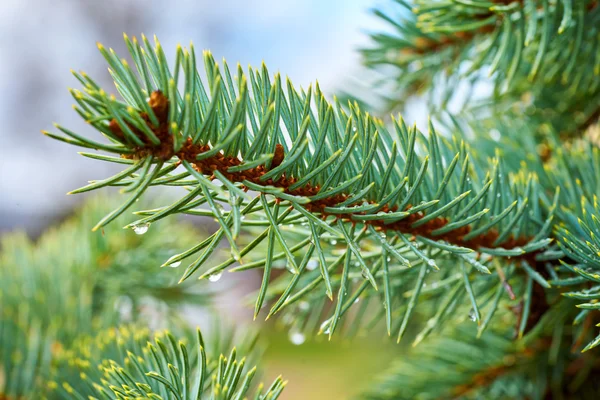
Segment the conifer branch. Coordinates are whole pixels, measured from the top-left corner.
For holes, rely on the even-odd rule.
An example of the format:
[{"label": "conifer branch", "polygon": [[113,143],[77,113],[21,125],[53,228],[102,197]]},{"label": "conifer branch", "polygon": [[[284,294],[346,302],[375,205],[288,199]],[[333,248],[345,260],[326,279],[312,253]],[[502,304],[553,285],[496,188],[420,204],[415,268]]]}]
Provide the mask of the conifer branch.
[{"label": "conifer branch", "polygon": [[[200,252],[200,256],[188,266],[181,280],[189,278],[204,264],[223,238],[229,242],[232,258],[204,272],[201,277],[216,276],[237,261],[244,263],[235,269],[270,268],[274,261],[283,257],[294,274],[275,311],[291,303],[302,291],[294,293],[300,275],[312,277],[312,285],[324,285],[329,296],[333,287],[347,288],[352,259],[374,291],[378,288],[375,269],[364,260],[387,253],[401,265],[423,265],[419,270],[438,269],[435,258],[443,255],[464,260],[479,271],[490,272],[472,254],[527,262],[535,275],[536,261],[548,246],[552,215],[539,207],[537,180],[534,175],[509,177],[498,159],[478,163],[468,156],[473,152],[457,136],[449,140],[438,135],[431,124],[427,137],[414,128],[407,128],[401,119],[393,121],[394,132],[350,103],[347,111],[338,103],[328,104],[319,88],[297,91],[288,80],[286,95],[279,74],[271,79],[265,66],[258,70],[249,69],[247,77],[239,66],[234,77],[225,62],[221,69],[208,52],[203,53],[207,82],[200,80],[193,45],[187,51],[178,46],[175,71],[168,70],[160,43],[152,48],[145,37],[142,44],[125,37],[141,82],[126,62],[99,44],[125,103],[110,97],[85,74],[74,74],[84,85],[84,92],[72,91],[80,114],[114,144],[97,148],[117,154],[119,158],[98,155],[93,157],[135,166],[132,170],[107,179],[94,187],[117,185],[134,194],[124,204],[99,222],[98,229],[126,210],[150,185],[186,185],[189,194],[167,207],[139,212],[143,218],[127,226],[142,227],[176,212],[212,216],[219,222],[220,229],[204,242],[164,262],[167,266]],[[237,236],[241,228],[265,227],[247,247],[238,248]],[[84,147],[95,147],[94,143],[60,126],[60,130]],[[346,311],[344,289],[338,293],[334,322]],[[404,318],[407,322],[419,297],[421,280],[415,282],[413,306],[408,308]],[[347,247],[341,258],[329,261],[338,241]],[[267,257],[251,256],[267,241]],[[307,267],[311,261],[321,266],[316,276]],[[311,242],[310,251],[303,255],[298,251]],[[363,245],[374,248],[372,255],[364,254]],[[269,282],[266,278],[260,291],[265,294]],[[229,203],[231,211],[222,210],[220,203]],[[208,211],[195,208],[203,204],[210,206]],[[256,261],[246,264],[244,258],[248,255]],[[306,223],[317,229],[305,230]],[[263,304],[260,295],[257,310]],[[172,174],[181,166],[182,173]]]},{"label": "conifer branch", "polygon": [[167,399],[189,400],[196,399],[277,399],[288,382],[279,377],[266,389],[261,383],[254,392],[257,367],[248,368],[244,352],[252,350],[252,335],[246,337],[248,345],[241,351],[225,348],[229,343],[218,344],[221,339],[206,343],[199,329],[194,337],[189,334],[179,339],[169,332],[153,334],[146,329],[126,326],[105,331],[91,337],[82,337],[69,349],[59,352],[55,361],[51,379],[47,385],[47,394],[53,398],[67,399],[78,398],[106,398]]},{"label": "conifer branch", "polygon": [[[385,71],[388,75],[391,71],[382,67],[392,66],[393,79],[379,79],[387,109],[396,109],[406,97],[421,93],[436,83],[436,99],[445,98],[464,91],[464,84],[473,85],[487,81],[484,72],[495,82],[497,94],[509,93],[520,96],[524,90],[540,90],[553,84],[565,86],[560,93],[586,91],[596,85],[594,76],[600,74],[600,61],[596,51],[600,22],[600,9],[596,0],[570,1],[476,1],[417,0],[398,2],[384,11],[375,9],[375,14],[387,24],[389,29],[371,34],[372,44],[362,50],[364,64],[371,69]],[[584,70],[592,70],[595,74],[580,74]],[[439,96],[439,90],[445,84],[444,95]],[[395,86],[393,95],[389,93],[391,83]],[[446,109],[446,99],[440,107]],[[559,109],[554,103],[550,108]]]},{"label": "conifer branch", "polygon": [[[0,364],[3,378],[0,382],[0,398],[11,399],[49,398],[53,399],[133,397],[140,398],[192,398],[192,379],[202,377],[202,399],[218,394],[241,399],[256,385],[250,385],[256,370],[246,368],[239,352],[255,359],[258,353],[256,333],[246,329],[240,336],[214,322],[206,343],[200,348],[189,344],[199,339],[188,333],[181,334],[188,329],[174,312],[179,304],[206,306],[210,301],[210,290],[194,291],[187,284],[175,286],[177,271],[171,268],[156,270],[156,259],[173,252],[173,246],[189,246],[198,235],[183,223],[161,222],[157,231],[146,233],[143,238],[113,225],[106,228],[104,234],[89,232],[90,223],[115,206],[115,201],[102,196],[90,200],[72,217],[58,227],[42,235],[35,244],[22,234],[12,234],[2,237],[0,259]],[[168,324],[183,340],[179,343],[169,334],[150,334],[150,326]],[[275,399],[285,383],[279,378],[267,392]],[[234,341],[239,353],[230,351]],[[164,239],[177,236],[177,243]],[[225,358],[218,359],[219,354],[231,354]],[[223,371],[213,382],[211,376]],[[149,340],[155,341],[152,346],[145,346]]]},{"label": "conifer branch", "polygon": [[[469,329],[462,327],[444,337],[438,337],[411,351],[407,356],[394,362],[390,370],[370,387],[364,397],[370,399],[411,399],[424,394],[424,398],[438,399],[481,398],[583,398],[590,393],[596,393],[599,389],[597,381],[593,377],[599,367],[597,360],[587,354],[573,353],[569,348],[571,341],[578,333],[563,325],[565,321],[563,312],[569,308],[563,306],[551,320],[543,322],[543,327],[522,342],[512,342],[500,331],[488,331],[476,342],[469,340]],[[473,357],[464,357],[469,353]]]}]

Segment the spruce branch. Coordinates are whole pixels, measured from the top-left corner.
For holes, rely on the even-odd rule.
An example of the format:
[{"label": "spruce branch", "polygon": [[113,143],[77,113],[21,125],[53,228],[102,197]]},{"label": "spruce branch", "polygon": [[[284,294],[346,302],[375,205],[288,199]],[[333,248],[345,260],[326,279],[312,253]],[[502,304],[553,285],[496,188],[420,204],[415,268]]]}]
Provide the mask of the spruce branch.
[{"label": "spruce branch", "polygon": [[[417,0],[393,2],[389,7],[373,11],[389,28],[371,34],[372,44],[362,50],[364,63],[369,69],[391,72],[393,79],[386,78],[377,80],[388,109],[395,109],[403,104],[405,97],[421,93],[436,83],[436,90],[432,100],[444,110],[457,93],[463,93],[465,84],[475,87],[491,78],[498,93],[513,93],[519,96],[525,90],[542,89],[550,84],[555,84],[575,93],[595,85],[594,74],[584,74],[580,72],[590,70],[600,74],[600,58],[596,55],[600,22],[600,9],[596,0],[568,1],[524,1],[518,0],[496,1],[472,1]],[[440,96],[441,87],[444,94]]]},{"label": "spruce branch", "polygon": [[[198,233],[186,224],[173,221],[161,221],[159,230],[145,234],[144,239],[130,231],[124,231],[115,225],[106,228],[103,235],[99,232],[90,232],[89,225],[118,204],[114,199],[101,196],[90,199],[72,216],[58,226],[45,232],[35,243],[23,233],[5,234],[0,242],[0,316],[0,368],[3,377],[0,381],[0,398],[42,398],[40,383],[47,381],[50,366],[59,350],[70,347],[81,335],[89,335],[111,326],[126,322],[143,326],[147,324],[179,323],[172,313],[180,304],[204,306],[210,303],[210,291],[199,292],[188,284],[176,286],[178,271],[170,268],[159,270],[155,268],[158,260],[192,244]],[[163,236],[177,237],[177,242],[167,239]],[[143,202],[148,208],[153,203]]]},{"label": "spruce branch", "polygon": [[[84,91],[72,91],[80,114],[113,143],[109,150],[120,158],[94,157],[140,167],[104,180],[102,186],[122,186],[133,195],[121,206],[101,220],[94,229],[102,227],[123,212],[152,185],[184,185],[189,193],[171,205],[138,213],[145,217],[128,225],[134,227],[145,226],[174,213],[185,213],[212,216],[221,226],[212,236],[189,250],[164,262],[168,265],[199,253],[183,274],[182,281],[194,274],[225,239],[229,242],[232,258],[204,272],[201,277],[216,276],[236,262],[243,264],[236,269],[265,268],[265,277],[256,310],[260,310],[274,260],[283,259],[293,274],[273,313],[290,303],[308,287],[294,287],[310,276],[311,287],[324,285],[329,296],[339,287],[331,332],[343,312],[349,274],[357,267],[373,291],[378,289],[375,267],[367,261],[386,252],[402,265],[418,266],[417,270],[439,269],[434,258],[441,255],[466,261],[480,271],[489,272],[473,255],[485,255],[529,263],[532,272],[548,241],[550,215],[539,207],[536,176],[508,176],[498,158],[478,163],[468,156],[473,152],[458,136],[450,139],[439,136],[431,124],[427,136],[395,119],[392,130],[351,103],[346,110],[337,102],[329,104],[318,87],[297,91],[288,80],[285,91],[279,73],[271,78],[266,67],[244,73],[239,65],[235,77],[225,62],[221,68],[207,51],[203,55],[207,80],[201,80],[193,46],[187,51],[178,46],[176,68],[170,72],[158,40],[153,48],[144,36],[142,44],[125,37],[141,82],[126,62],[99,44],[124,102],[106,94],[85,73],[75,74],[84,85]],[[262,227],[253,241],[241,249],[236,238],[241,229]],[[408,321],[419,296],[421,280],[415,280],[414,297],[404,319]],[[86,148],[94,145],[59,125],[59,129]],[[256,257],[262,243],[267,242],[266,256]],[[321,266],[314,274],[307,267],[311,261]],[[331,259],[339,247],[346,250],[338,257]],[[230,205],[229,212],[221,207],[223,203]],[[363,246],[374,248],[366,254]],[[208,209],[195,208],[204,204]]]},{"label": "spruce branch", "polygon": [[240,349],[226,347],[232,345],[226,340],[213,338],[207,344],[199,329],[195,335],[188,334],[178,339],[169,332],[152,333],[146,329],[141,329],[134,326],[125,326],[103,331],[93,336],[79,338],[72,347],[59,352],[54,363],[51,380],[47,384],[47,395],[57,399],[88,398],[114,398],[159,399],[232,399],[239,400],[244,398],[263,399],[277,399],[287,383],[279,377],[268,387],[261,385],[255,390],[254,378],[257,374],[257,367],[248,368],[245,354],[252,351],[253,344],[252,335],[246,335],[246,344]]},{"label": "spruce branch", "polygon": [[373,383],[363,396],[369,399],[406,399],[421,398],[428,399],[451,398],[456,399],[501,398],[585,398],[598,392],[598,382],[592,377],[599,369],[597,360],[588,354],[573,353],[569,347],[578,334],[578,329],[570,327],[567,321],[569,306],[563,303],[553,316],[542,321],[542,327],[519,343],[506,339],[506,332],[490,330],[475,342],[467,338],[471,335],[469,327],[461,327],[443,337],[436,338],[409,352],[407,356],[394,362],[390,369]]}]

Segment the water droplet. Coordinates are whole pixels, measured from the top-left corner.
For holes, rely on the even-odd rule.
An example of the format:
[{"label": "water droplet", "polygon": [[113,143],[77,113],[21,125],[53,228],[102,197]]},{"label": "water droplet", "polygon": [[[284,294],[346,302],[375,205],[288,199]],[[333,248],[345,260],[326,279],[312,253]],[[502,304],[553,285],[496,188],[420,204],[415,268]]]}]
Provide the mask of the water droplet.
[{"label": "water droplet", "polygon": [[472,321],[476,321],[476,314],[474,310],[475,309],[471,309],[469,313],[469,319]]},{"label": "water droplet", "polygon": [[330,332],[330,327],[328,326],[330,322],[330,320],[325,320],[320,326],[320,330],[324,332],[325,334],[329,334]]},{"label": "water droplet", "polygon": [[337,244],[337,240],[334,239],[330,241],[330,244],[335,246]]},{"label": "water droplet", "polygon": [[176,268],[180,266],[181,265],[181,261],[177,261],[175,262],[174,262],[168,265],[168,266],[172,268]]},{"label": "water droplet", "polygon": [[315,270],[318,266],[318,262],[315,260],[309,260],[306,267],[309,271]]},{"label": "water droplet", "polygon": [[217,273],[209,276],[209,278],[208,278],[210,282],[215,282],[219,281],[222,275],[222,273]]},{"label": "water droplet", "polygon": [[354,301],[354,303],[358,303],[360,300],[360,299],[358,296]]},{"label": "water droplet", "polygon": [[391,257],[387,257],[387,262],[391,262]]},{"label": "water droplet", "polygon": [[298,308],[302,311],[308,311],[310,307],[309,303],[305,301],[301,301],[300,303],[299,301]]},{"label": "water droplet", "polygon": [[141,235],[145,234],[148,230],[150,226],[151,225],[148,223],[144,224],[134,225],[132,228],[137,235]]},{"label": "water droplet", "polygon": [[303,334],[300,332],[291,331],[289,334],[289,338],[292,344],[296,345],[300,345],[304,343],[306,338],[305,338],[304,334]]},{"label": "water droplet", "polygon": [[242,221],[246,220],[246,216],[244,215],[243,214],[240,218],[241,222]]},{"label": "water droplet", "polygon": [[436,264],[434,260],[432,259],[431,258],[428,262],[428,265],[432,267],[436,267]]}]

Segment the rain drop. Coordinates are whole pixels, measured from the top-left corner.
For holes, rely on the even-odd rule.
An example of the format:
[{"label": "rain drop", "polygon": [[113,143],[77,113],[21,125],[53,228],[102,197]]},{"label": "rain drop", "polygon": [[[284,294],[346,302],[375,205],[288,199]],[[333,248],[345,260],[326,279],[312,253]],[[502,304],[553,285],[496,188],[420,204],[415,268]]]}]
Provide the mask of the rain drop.
[{"label": "rain drop", "polygon": [[290,340],[292,344],[296,345],[300,345],[304,343],[306,338],[305,337],[301,332],[290,332],[289,337]]},{"label": "rain drop", "polygon": [[309,260],[306,267],[307,269],[307,270],[311,271],[316,269],[318,265],[318,262],[315,260]]},{"label": "rain drop", "polygon": [[360,299],[358,296],[354,301],[354,303],[358,303],[360,300]]},{"label": "rain drop", "polygon": [[134,232],[138,235],[142,235],[146,233],[148,230],[151,224],[147,223],[145,224],[134,225],[133,228]]},{"label": "rain drop", "polygon": [[[328,326],[329,322],[329,320],[325,320],[327,321],[323,321],[323,322],[320,326],[320,330],[324,332],[325,334],[329,334],[330,332],[330,328]],[[324,328],[326,328],[327,326],[327,329]]]},{"label": "rain drop", "polygon": [[476,314],[474,310],[475,309],[471,309],[469,313],[469,319],[472,321],[476,321]]},{"label": "rain drop", "polygon": [[337,240],[334,239],[330,241],[330,244],[335,246],[337,244]]},{"label": "rain drop", "polygon": [[431,258],[428,262],[428,265],[432,267],[436,267],[436,264],[434,260],[432,259]]},{"label": "rain drop", "polygon": [[209,276],[209,278],[208,278],[210,282],[215,282],[219,281],[222,275],[222,273],[217,273]]},{"label": "rain drop", "polygon": [[305,301],[301,301],[298,305],[298,308],[302,311],[308,311],[310,307],[309,303]]},{"label": "rain drop", "polygon": [[168,265],[168,266],[172,268],[176,268],[180,266],[181,265],[181,261],[177,261],[175,262],[174,262]]}]

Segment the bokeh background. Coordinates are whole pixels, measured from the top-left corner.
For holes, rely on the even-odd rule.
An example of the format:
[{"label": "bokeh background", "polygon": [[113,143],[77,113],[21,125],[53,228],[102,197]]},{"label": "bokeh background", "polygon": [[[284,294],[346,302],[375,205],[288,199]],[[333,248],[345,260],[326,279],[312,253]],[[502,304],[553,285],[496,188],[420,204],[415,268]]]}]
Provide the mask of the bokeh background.
[{"label": "bokeh background", "polygon": [[[122,33],[157,35],[167,52],[192,40],[198,49],[210,49],[218,60],[224,57],[231,63],[259,65],[264,60],[271,71],[288,75],[296,85],[307,86],[317,78],[324,92],[331,96],[360,78],[360,61],[356,49],[368,41],[365,31],[377,28],[378,21],[369,14],[368,9],[375,5],[373,0],[224,0],[216,1],[196,0],[174,1],[110,0],[1,0],[0,5],[0,160],[0,233],[23,229],[34,238],[47,227],[65,217],[85,196],[65,196],[66,191],[85,185],[87,180],[105,177],[115,170],[110,165],[77,156],[76,149],[40,135],[40,129],[52,130],[54,120],[80,133],[90,128],[71,109],[72,100],[66,88],[79,84],[69,72],[70,68],[84,70],[106,87],[112,85],[105,64],[94,43],[99,41],[121,54],[125,54]],[[379,338],[350,343],[342,342],[308,341],[301,346],[293,346],[281,332],[268,332],[269,346],[265,358],[268,380],[280,372],[291,381],[283,399],[306,398],[347,398],[358,392],[365,382],[385,366],[391,354]],[[239,304],[239,295],[252,289],[247,287],[227,292],[230,296],[221,300],[228,308]],[[201,228],[210,229],[205,221],[195,221]],[[238,311],[246,319],[252,311]],[[242,280],[250,287],[253,280]]]},{"label": "bokeh background", "polygon": [[122,38],[123,31],[133,35],[157,35],[167,52],[180,43],[187,45],[191,39],[198,49],[210,49],[218,60],[224,57],[229,63],[259,66],[263,59],[271,71],[288,75],[296,85],[306,86],[317,79],[325,93],[332,95],[356,75],[360,59],[355,49],[368,40],[364,31],[379,22],[367,13],[374,0],[221,0],[216,2],[203,0],[165,1],[129,0],[1,0],[0,8],[0,148],[0,231],[23,227],[35,234],[57,216],[65,213],[82,198],[65,196],[66,192],[85,183],[89,179],[105,176],[109,171],[106,164],[83,159],[76,154],[75,149],[42,136],[40,130],[51,130],[54,120],[81,133],[88,128],[71,108],[72,100],[66,88],[77,87],[78,83],[69,72],[71,68],[85,71],[107,87],[111,85],[105,62],[95,47],[98,41],[122,54],[126,52]]}]

